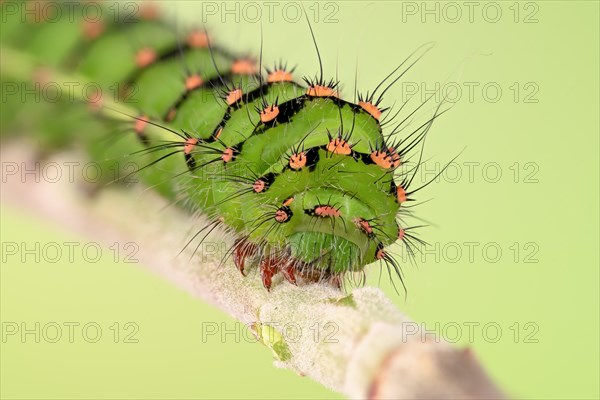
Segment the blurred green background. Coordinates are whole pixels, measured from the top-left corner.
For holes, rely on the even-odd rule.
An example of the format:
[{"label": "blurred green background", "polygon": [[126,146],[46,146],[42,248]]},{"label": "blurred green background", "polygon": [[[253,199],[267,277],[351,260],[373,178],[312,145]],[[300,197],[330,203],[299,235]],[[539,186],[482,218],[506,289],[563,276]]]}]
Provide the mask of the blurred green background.
[{"label": "blurred green background", "polygon": [[[434,226],[421,230],[421,237],[433,245],[415,264],[403,260],[408,296],[397,295],[384,274],[379,285],[415,320],[463,345],[472,345],[491,374],[515,398],[599,398],[599,242],[598,3],[588,1],[480,2],[425,2],[305,2],[321,50],[327,78],[337,75],[351,97],[357,61],[359,90],[371,89],[417,46],[432,40],[438,44],[386,97],[386,105],[399,104],[410,93],[436,90],[436,82],[454,90],[455,106],[435,123],[426,145],[427,172],[416,177],[424,182],[462,150],[460,156],[436,184],[421,192],[418,199],[434,199],[415,210]],[[1,313],[3,333],[24,321],[31,330],[38,321],[52,338],[54,322],[62,326],[63,336],[56,344],[29,334],[23,343],[18,335],[2,336],[0,373],[2,398],[340,398],[308,379],[273,367],[270,350],[247,340],[234,320],[167,284],[135,264],[114,263],[112,250],[105,247],[100,261],[51,262],[7,256],[1,267]],[[318,65],[307,24],[296,18],[299,3],[185,2],[165,4],[169,16],[185,22],[206,22],[218,42],[238,51],[258,54],[262,28],[265,65],[281,59],[298,66],[299,74],[314,74]],[[2,243],[88,242],[11,206],[2,203]],[[207,322],[239,331],[239,336],[201,338]],[[97,343],[87,342],[80,328],[91,321],[103,330]],[[369,267],[370,283],[378,285],[377,267]],[[66,323],[75,322],[73,343],[69,341]]]}]

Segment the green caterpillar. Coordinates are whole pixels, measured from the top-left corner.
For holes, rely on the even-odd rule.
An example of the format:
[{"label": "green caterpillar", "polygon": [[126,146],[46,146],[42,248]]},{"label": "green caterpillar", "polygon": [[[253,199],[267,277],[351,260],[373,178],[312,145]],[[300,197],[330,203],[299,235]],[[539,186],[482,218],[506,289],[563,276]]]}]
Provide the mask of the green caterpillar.
[{"label": "green caterpillar", "polygon": [[[67,73],[95,83],[103,94],[84,104],[57,100],[56,104],[3,104],[2,128],[18,126],[18,116],[30,113],[34,107],[43,122],[38,140],[45,151],[74,143],[83,143],[92,158],[108,169],[111,161],[134,157],[139,166],[135,172],[146,184],[191,211],[201,211],[213,221],[200,232],[207,234],[218,226],[225,226],[237,239],[227,255],[244,274],[248,258],[259,266],[264,287],[270,289],[273,275],[279,272],[291,283],[297,283],[297,278],[340,285],[345,272],[362,272],[366,265],[379,260],[402,278],[400,268],[387,249],[398,241],[408,246],[417,238],[398,222],[416,190],[408,189],[418,164],[407,172],[402,170],[410,151],[419,147],[437,114],[399,141],[390,141],[403,122],[387,136],[383,134],[381,101],[386,89],[380,86],[353,102],[340,97],[337,81],[324,81],[323,74],[300,81],[283,64],[263,69],[262,62],[235,55],[214,44],[204,30],[190,30],[181,36],[152,9],[143,7],[137,14],[91,21],[76,11],[75,18],[49,21],[47,16],[24,14],[23,9],[44,8],[37,2],[2,2],[2,44],[4,51],[16,49],[34,58],[38,71],[23,82],[40,82],[40,70],[50,79],[58,73]],[[116,88],[120,101],[134,107],[136,113],[124,124],[97,111],[110,108],[109,88]],[[90,115],[66,129],[63,119],[54,117],[61,106],[71,114]],[[408,58],[385,79],[395,83],[412,64]],[[53,3],[67,13],[65,3]],[[391,78],[404,65],[408,66],[395,78]],[[124,100],[134,97],[138,101],[129,104]],[[89,7],[89,2],[76,7]]]}]

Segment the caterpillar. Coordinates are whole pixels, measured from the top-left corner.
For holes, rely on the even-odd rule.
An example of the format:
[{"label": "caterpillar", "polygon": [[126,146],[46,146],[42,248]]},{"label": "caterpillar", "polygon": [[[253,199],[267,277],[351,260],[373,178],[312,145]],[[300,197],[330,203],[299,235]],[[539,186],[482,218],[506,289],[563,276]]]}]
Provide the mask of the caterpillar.
[{"label": "caterpillar", "polygon": [[[52,2],[54,13],[43,2],[2,2],[2,45],[4,57],[13,57],[3,68],[3,83],[19,76],[25,86],[19,86],[17,93],[51,80],[64,82],[67,75],[81,80],[92,94],[77,102],[60,99],[51,104],[6,102],[1,120],[3,137],[20,129],[37,131],[38,146],[48,152],[77,142],[108,172],[114,160],[135,159],[134,175],[168,199],[191,212],[201,212],[212,221],[194,235],[201,241],[217,227],[223,227],[236,238],[224,259],[232,258],[242,275],[253,265],[258,266],[264,287],[270,291],[274,275],[280,273],[289,283],[318,282],[341,287],[345,274],[363,274],[366,265],[378,262],[403,283],[401,268],[388,249],[398,242],[409,249],[422,241],[403,220],[410,215],[414,194],[429,183],[416,188],[412,185],[422,159],[424,140],[435,119],[444,112],[438,107],[427,121],[403,132],[411,118],[425,103],[399,118],[406,102],[397,110],[383,107],[384,94],[428,51],[427,45],[409,55],[371,91],[354,95],[353,101],[342,96],[340,82],[325,78],[313,27],[308,23],[321,69],[315,76],[299,77],[283,62],[263,66],[262,49],[259,57],[243,56],[224,48],[203,26],[180,31],[162,17],[158,9],[144,3],[133,15],[95,19],[85,18],[86,13],[73,12],[73,7],[98,9],[97,15],[109,15],[106,4]],[[33,60],[36,68],[22,72],[15,64],[23,57]],[[124,165],[118,165],[118,182],[133,175]],[[42,126],[31,127],[29,116],[34,110]],[[65,129],[66,114],[81,116]],[[52,18],[61,13],[75,18]],[[107,115],[117,110],[122,118]],[[125,103],[126,111],[116,106]]]}]

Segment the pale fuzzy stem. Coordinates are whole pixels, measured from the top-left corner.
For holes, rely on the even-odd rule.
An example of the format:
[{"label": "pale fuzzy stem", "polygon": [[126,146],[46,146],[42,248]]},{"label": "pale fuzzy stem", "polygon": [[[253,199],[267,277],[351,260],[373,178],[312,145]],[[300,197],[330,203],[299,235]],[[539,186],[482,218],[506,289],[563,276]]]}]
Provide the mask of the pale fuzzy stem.
[{"label": "pale fuzzy stem", "polygon": [[[422,337],[420,326],[412,322],[391,303],[380,289],[368,287],[351,290],[351,296],[327,286],[314,284],[296,287],[277,278],[270,293],[265,290],[256,269],[251,270],[249,276],[243,278],[230,261],[219,267],[222,251],[214,253],[206,246],[188,261],[196,245],[191,245],[179,257],[175,257],[190,233],[198,230],[204,222],[174,206],[164,207],[168,204],[152,191],[134,187],[127,190],[113,186],[104,188],[91,196],[85,196],[82,183],[59,182],[23,183],[19,174],[6,176],[2,186],[2,201],[25,206],[28,212],[35,211],[67,228],[107,244],[132,241],[138,243],[140,264],[146,266],[191,294],[213,304],[245,324],[249,324],[279,359],[275,365],[291,369],[351,398],[412,398],[421,399],[444,398],[503,398],[502,394],[486,375],[471,351],[457,349],[428,335]],[[2,162],[20,164],[25,160],[32,162],[33,153],[23,144],[12,146],[2,143]],[[212,234],[205,242],[230,247],[231,239],[221,234]],[[72,154],[61,154],[52,160],[60,165],[78,158]]]}]

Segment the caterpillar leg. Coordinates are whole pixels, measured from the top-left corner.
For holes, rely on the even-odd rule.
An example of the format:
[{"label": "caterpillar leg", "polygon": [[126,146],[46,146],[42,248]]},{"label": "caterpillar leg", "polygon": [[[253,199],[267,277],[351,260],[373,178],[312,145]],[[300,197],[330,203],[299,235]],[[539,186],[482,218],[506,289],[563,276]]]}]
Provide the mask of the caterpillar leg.
[{"label": "caterpillar leg", "polygon": [[342,286],[342,276],[339,274],[333,274],[329,277],[328,282],[329,284],[334,287],[341,290]]},{"label": "caterpillar leg", "polygon": [[295,285],[297,284],[296,279],[296,261],[292,260],[289,260],[282,266],[281,271],[285,279],[289,282]]},{"label": "caterpillar leg", "polygon": [[233,260],[235,265],[241,273],[241,274],[245,276],[245,260],[247,257],[251,257],[255,255],[258,249],[256,245],[248,241],[244,237],[236,240],[234,244],[235,248],[233,252]]},{"label": "caterpillar leg", "polygon": [[[261,278],[265,287],[269,290],[271,286],[273,276],[281,271],[287,281],[295,285],[297,284],[296,279],[297,270],[296,267],[297,262],[285,256],[271,256],[265,256],[260,262],[260,266]],[[233,257],[234,264],[241,273],[245,276],[245,264],[246,258],[255,256],[258,252],[259,248],[256,244],[252,243],[245,238],[241,238],[236,240],[234,244]]]},{"label": "caterpillar leg", "polygon": [[265,288],[270,291],[271,286],[272,282],[272,278],[280,269],[281,258],[268,255],[261,259],[259,267],[262,281]]},{"label": "caterpillar leg", "polygon": [[301,277],[302,280],[306,282],[317,283],[323,283],[335,288],[340,289],[342,288],[342,282],[343,278],[342,274],[335,274],[325,270],[319,270],[310,264],[306,264],[301,267],[296,268],[295,272],[297,276]]}]

